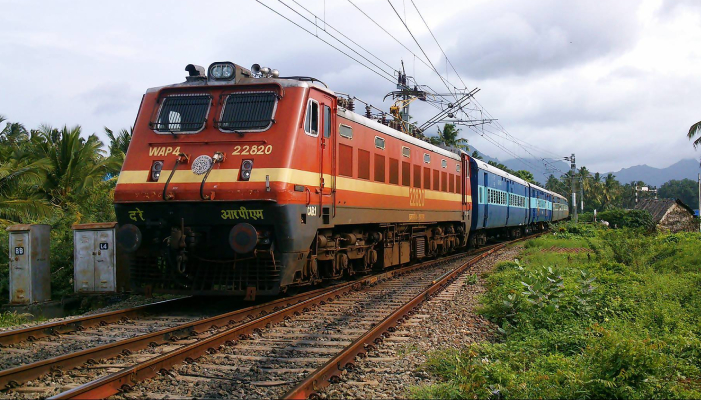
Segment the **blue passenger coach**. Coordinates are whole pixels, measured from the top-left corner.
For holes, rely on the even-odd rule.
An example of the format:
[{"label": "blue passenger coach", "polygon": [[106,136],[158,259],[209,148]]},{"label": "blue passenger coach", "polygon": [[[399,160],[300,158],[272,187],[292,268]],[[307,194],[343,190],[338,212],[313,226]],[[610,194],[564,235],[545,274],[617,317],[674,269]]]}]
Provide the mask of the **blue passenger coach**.
[{"label": "blue passenger coach", "polygon": [[527,182],[502,170],[476,159],[470,157],[470,166],[472,198],[474,203],[471,229],[473,233],[470,240],[472,245],[482,245],[486,243],[487,235],[487,230],[491,230],[490,235],[494,233],[511,237],[518,237],[523,233],[530,222],[529,208],[530,202],[530,188]]},{"label": "blue passenger coach", "polygon": [[533,184],[529,184],[530,190],[530,201],[529,208],[530,206],[529,224],[535,225],[541,229],[545,227],[545,224],[552,221],[552,199],[553,197],[552,192]]}]

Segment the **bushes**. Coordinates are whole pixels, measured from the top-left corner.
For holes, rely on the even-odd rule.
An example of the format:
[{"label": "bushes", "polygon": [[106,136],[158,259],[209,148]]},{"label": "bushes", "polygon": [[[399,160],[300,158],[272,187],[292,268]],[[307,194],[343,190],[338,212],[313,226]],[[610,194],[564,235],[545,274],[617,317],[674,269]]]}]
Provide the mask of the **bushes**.
[{"label": "bushes", "polygon": [[604,211],[598,214],[598,219],[609,222],[611,228],[639,228],[650,231],[654,229],[655,225],[651,214],[645,210],[632,210],[614,209],[612,210]]},{"label": "bushes", "polygon": [[415,388],[411,391],[413,397],[450,398],[697,398],[701,397],[701,333],[701,298],[697,294],[701,281],[701,254],[697,250],[701,241],[701,234],[643,235],[638,231],[626,229],[613,230],[597,229],[595,237],[583,239],[594,249],[589,255],[556,250],[571,247],[561,243],[568,240],[579,245],[584,240],[543,237],[531,241],[519,257],[520,261],[500,263],[493,274],[487,278],[488,290],[482,298],[481,313],[500,327],[499,343],[483,343],[456,350],[431,354],[425,368],[444,380],[440,385]]}]

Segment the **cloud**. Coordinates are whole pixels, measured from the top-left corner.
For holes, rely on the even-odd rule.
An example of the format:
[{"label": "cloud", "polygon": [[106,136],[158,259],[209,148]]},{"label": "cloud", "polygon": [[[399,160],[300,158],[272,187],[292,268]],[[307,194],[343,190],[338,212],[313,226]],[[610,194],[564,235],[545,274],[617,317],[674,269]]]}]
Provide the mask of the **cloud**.
[{"label": "cloud", "polygon": [[601,3],[581,0],[570,1],[548,0],[537,0],[528,2],[499,0],[480,4],[462,13],[441,29],[442,36],[452,36],[456,39],[446,52],[454,55],[452,61],[466,77],[479,78],[497,78],[510,75],[525,76],[575,66],[592,60],[617,54],[631,47],[635,42],[638,29],[635,12],[637,1],[621,0],[606,3],[603,7]]}]

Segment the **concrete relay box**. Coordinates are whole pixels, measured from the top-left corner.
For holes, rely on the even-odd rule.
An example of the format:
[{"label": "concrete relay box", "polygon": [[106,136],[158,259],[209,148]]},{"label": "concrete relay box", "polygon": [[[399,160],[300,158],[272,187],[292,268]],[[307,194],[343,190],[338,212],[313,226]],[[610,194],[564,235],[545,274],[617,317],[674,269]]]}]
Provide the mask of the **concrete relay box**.
[{"label": "concrete relay box", "polygon": [[101,293],[116,292],[118,288],[117,254],[115,238],[116,222],[102,223],[78,224],[72,226],[74,233],[74,292],[79,293]]},{"label": "concrete relay box", "polygon": [[5,229],[9,232],[9,292],[11,304],[30,304],[39,302],[50,301],[51,291],[50,283],[51,279],[50,268],[50,225],[39,225],[21,224],[9,226]]}]

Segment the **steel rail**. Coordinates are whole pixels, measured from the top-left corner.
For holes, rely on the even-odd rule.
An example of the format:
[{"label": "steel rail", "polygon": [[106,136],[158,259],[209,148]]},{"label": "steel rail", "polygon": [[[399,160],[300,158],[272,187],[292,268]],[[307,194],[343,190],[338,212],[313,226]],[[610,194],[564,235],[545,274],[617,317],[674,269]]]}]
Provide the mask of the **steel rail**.
[{"label": "steel rail", "polygon": [[[345,283],[338,284],[326,289],[321,289],[254,307],[211,318],[209,320],[226,321],[230,325],[235,325],[230,321],[234,314],[250,316],[252,311],[259,311],[259,317],[233,326],[211,336],[135,365],[56,395],[51,399],[64,399],[68,398],[85,399],[104,398],[128,389],[135,383],[152,377],[178,364],[198,357],[208,352],[216,352],[218,346],[233,343],[269,325],[308,311],[314,306],[331,302],[343,294],[355,290],[360,290],[361,286],[374,284],[379,281],[402,275],[412,271],[428,267],[439,262],[447,262],[466,256],[465,252],[447,257],[389,271]],[[73,367],[92,359],[104,358],[103,354],[114,356],[125,350],[125,344],[130,344],[129,348],[135,347],[133,341],[138,343],[140,348],[144,348],[159,337],[163,343],[169,340],[170,331],[183,331],[183,325],[151,334],[121,341],[105,346],[101,350],[91,349],[80,353],[91,352],[92,356],[85,354],[64,356],[71,359]],[[52,369],[43,364],[42,371],[48,372]],[[188,324],[203,324],[203,320]],[[286,307],[278,306],[287,303]]]},{"label": "steel rail", "polygon": [[182,298],[167,300],[130,308],[107,312],[49,323],[41,324],[25,328],[6,331],[0,333],[0,347],[18,343],[28,340],[35,340],[39,338],[82,330],[90,327],[114,323],[126,318],[131,318],[163,308],[171,307],[186,301],[191,301],[192,297],[184,297]]},{"label": "steel rail", "polygon": [[295,301],[299,301],[318,294],[329,289],[318,289],[289,298],[283,298],[267,303],[233,311],[204,319],[193,321],[176,326],[91,348],[27,364],[17,367],[0,371],[0,388],[13,388],[24,382],[37,378],[45,374],[59,370],[63,371],[77,367],[89,362],[112,357],[156,345],[184,338],[212,329],[233,324],[235,318],[246,318],[253,319],[257,315],[263,315],[291,305]]},{"label": "steel rail", "polygon": [[459,267],[452,270],[435,280],[431,286],[389,315],[385,319],[349,345],[334,357],[285,394],[283,399],[306,399],[317,395],[318,391],[332,383],[340,382],[339,374],[344,370],[353,370],[356,357],[364,357],[367,351],[373,350],[375,346],[380,344],[396,330],[397,325],[400,325],[409,319],[423,302],[428,301],[456,280],[460,275],[477,262],[510,244],[535,237],[540,234],[538,234],[495,245],[491,248],[475,256]]}]

